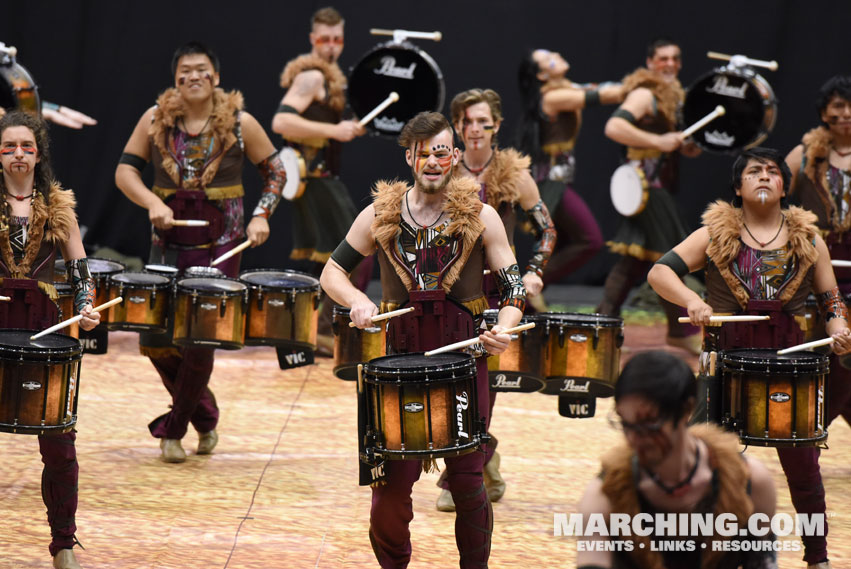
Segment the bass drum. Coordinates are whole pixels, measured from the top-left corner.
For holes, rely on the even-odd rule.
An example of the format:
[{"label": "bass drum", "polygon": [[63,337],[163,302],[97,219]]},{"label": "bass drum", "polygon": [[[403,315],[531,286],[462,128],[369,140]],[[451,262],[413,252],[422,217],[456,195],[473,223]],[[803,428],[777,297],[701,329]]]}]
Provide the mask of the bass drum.
[{"label": "bass drum", "polygon": [[14,57],[0,52],[0,107],[10,110],[14,109],[24,111],[36,116],[40,116],[41,104],[38,89],[34,80],[27,70],[16,62]]},{"label": "bass drum", "polygon": [[689,87],[683,109],[684,125],[691,125],[713,111],[718,105],[722,105],[726,112],[692,135],[693,140],[704,150],[723,153],[735,153],[760,144],[774,128],[777,116],[777,104],[773,90],[766,80],[750,68],[735,68],[725,67],[716,69],[702,76]]},{"label": "bass drum", "polygon": [[357,116],[364,117],[384,100],[393,90],[401,96],[365,126],[376,134],[396,138],[406,122],[422,111],[440,111],[444,105],[445,91],[442,73],[434,60],[425,52],[408,42],[386,42],[378,45],[368,52],[350,70],[347,95],[350,105]]}]

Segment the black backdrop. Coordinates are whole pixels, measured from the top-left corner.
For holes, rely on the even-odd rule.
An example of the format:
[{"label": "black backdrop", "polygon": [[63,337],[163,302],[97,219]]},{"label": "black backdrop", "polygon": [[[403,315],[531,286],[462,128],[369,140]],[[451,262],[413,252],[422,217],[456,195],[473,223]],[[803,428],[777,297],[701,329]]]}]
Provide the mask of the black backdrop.
[{"label": "black backdrop", "polygon": [[[565,1],[469,0],[430,3],[410,0],[340,0],[335,3],[346,19],[346,47],[340,62],[344,72],[382,38],[368,35],[371,27],[443,32],[443,42],[417,41],[440,65],[446,82],[447,102],[458,91],[473,87],[492,87],[503,95],[506,123],[500,139],[510,142],[519,108],[516,80],[516,66],[525,48],[540,47],[561,51],[572,66],[568,76],[579,82],[617,79],[644,62],[644,44],[657,35],[671,36],[681,44],[685,63],[680,77],[685,86],[717,65],[704,57],[707,49],[780,62],[779,72],[761,72],[775,90],[779,103],[778,125],[764,144],[788,151],[817,120],[813,104],[817,88],[832,74],[849,72],[848,40],[851,4],[846,0],[800,2],[793,0],[721,0],[713,2],[626,0]],[[120,152],[135,123],[161,90],[171,85],[170,56],[176,46],[192,38],[208,43],[217,51],[222,63],[222,87],[243,91],[248,109],[267,129],[276,145],[280,140],[269,128],[282,93],[277,81],[284,62],[310,49],[307,39],[311,12],[327,2],[183,1],[116,2],[112,0],[76,0],[64,2],[39,1],[6,5],[0,21],[0,40],[19,49],[19,60],[36,77],[43,98],[95,115],[100,124],[79,131],[53,126],[52,130],[54,165],[60,181],[78,191],[80,224],[87,227],[86,246],[105,245],[131,255],[146,256],[149,232],[146,212],[129,202],[114,185],[113,174]],[[586,110],[577,153],[579,171],[576,186],[597,216],[607,239],[618,223],[608,200],[608,178],[618,162],[618,148],[601,133],[611,108]],[[364,137],[344,146],[343,177],[358,204],[364,206],[370,185],[378,178],[408,176],[401,151],[392,140]],[[694,228],[707,201],[729,192],[729,156],[705,154],[694,160],[684,160],[678,202],[687,220]],[[244,256],[243,267],[300,267],[289,259],[291,209],[284,201],[273,219],[270,242]],[[593,283],[601,282],[614,257],[603,252],[569,280]],[[246,169],[247,209],[252,209],[259,191],[259,177],[251,167]]]}]

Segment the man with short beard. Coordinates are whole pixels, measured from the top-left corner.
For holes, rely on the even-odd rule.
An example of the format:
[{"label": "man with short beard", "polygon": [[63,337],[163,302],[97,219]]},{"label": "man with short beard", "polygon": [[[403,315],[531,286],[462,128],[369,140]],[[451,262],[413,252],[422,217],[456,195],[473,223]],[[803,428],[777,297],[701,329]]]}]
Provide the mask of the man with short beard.
[{"label": "man with short beard", "polygon": [[[319,274],[336,246],[345,236],[358,212],[347,189],[340,179],[341,144],[365,134],[365,129],[354,120],[342,120],[345,103],[346,80],[337,63],[344,46],[344,20],[336,9],[326,6],[313,14],[310,35],[311,51],[288,62],[281,75],[280,84],[287,90],[273,119],[272,130],[282,136],[287,144],[301,153],[306,169],[306,184],[303,195],[293,201],[293,248],[290,259],[315,262],[314,273]],[[319,318],[317,355],[332,355],[334,338],[331,331],[332,303],[325,299]],[[360,290],[366,290],[371,273],[372,264],[371,259],[361,266],[354,279]]]},{"label": "man with short beard", "polygon": [[[503,225],[497,212],[478,198],[478,185],[474,180],[451,176],[460,154],[453,144],[453,130],[441,113],[422,112],[409,121],[398,137],[414,179],[413,187],[404,182],[378,182],[373,191],[374,202],[361,212],[323,270],[321,284],[330,297],[350,309],[351,319],[358,328],[373,326],[371,319],[380,309],[350,282],[349,275],[363,258],[377,252],[381,271],[382,294],[381,313],[403,306],[416,307],[416,311],[391,319],[388,328],[388,353],[421,352],[452,343],[457,335],[481,328],[482,313],[489,307],[481,288],[485,259],[496,276],[502,294],[497,325],[478,336],[482,344],[475,350],[478,413],[487,422],[489,404],[486,353],[501,354],[508,346],[510,336],[501,332],[520,321],[525,303],[525,289]],[[411,487],[431,461],[389,460],[383,464],[384,477],[364,476],[361,483],[373,486],[369,537],[381,568],[407,568],[411,555],[409,524],[413,517]],[[474,452],[445,459],[448,485],[456,507],[456,536],[462,569],[487,567],[493,514],[483,480],[484,453]]]}]

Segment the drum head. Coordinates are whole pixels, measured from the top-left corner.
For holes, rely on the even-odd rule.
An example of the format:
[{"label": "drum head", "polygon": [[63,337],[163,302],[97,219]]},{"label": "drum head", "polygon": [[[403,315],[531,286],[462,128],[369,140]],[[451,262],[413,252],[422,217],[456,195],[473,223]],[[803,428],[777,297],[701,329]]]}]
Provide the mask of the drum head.
[{"label": "drum head", "polygon": [[201,266],[194,266],[186,269],[184,273],[185,277],[209,277],[213,278],[220,277],[224,277],[224,272],[215,267]]},{"label": "drum head", "polygon": [[171,280],[167,277],[157,274],[141,272],[125,272],[110,276],[110,283],[121,284],[132,286],[141,286],[151,288],[162,288],[168,286]]},{"label": "drum head", "polygon": [[422,111],[439,111],[443,108],[445,93],[442,73],[432,58],[426,53],[408,42],[398,43],[388,42],[377,46],[363,56],[359,62],[350,70],[347,95],[351,106],[357,116],[364,117],[388,97],[391,92],[397,92],[400,98],[375,117],[366,127],[375,133],[396,138],[406,122]]},{"label": "drum head", "polygon": [[160,274],[173,277],[178,274],[178,270],[176,266],[160,264],[147,264],[144,268],[146,272]]},{"label": "drum head", "polygon": [[475,361],[471,355],[459,352],[449,352],[432,356],[426,356],[421,352],[416,353],[398,354],[376,358],[367,363],[364,369],[365,377],[373,376],[383,382],[410,381],[454,380],[463,377],[465,373],[475,375]]},{"label": "drum head", "polygon": [[282,271],[270,269],[266,270],[259,270],[247,271],[240,274],[240,280],[248,284],[272,289],[295,290],[319,290],[319,282],[315,277],[302,273],[294,271]]},{"label": "drum head", "polygon": [[629,164],[623,164],[615,170],[610,182],[610,194],[614,208],[622,215],[629,217],[637,214],[642,210],[646,202],[645,187],[646,183],[640,171]]},{"label": "drum head", "polygon": [[778,355],[776,350],[762,349],[735,349],[721,352],[721,360],[723,368],[736,369],[747,371],[762,372],[775,374],[780,373],[809,373],[826,371],[829,361],[827,356],[813,352],[805,351],[795,352],[782,355]]},{"label": "drum head", "polygon": [[17,359],[13,354],[27,353],[28,352],[72,355],[81,353],[82,349],[78,340],[65,334],[53,333],[30,341],[30,337],[37,331],[16,329],[0,330],[0,357],[11,357]]},{"label": "drum head", "polygon": [[[774,94],[767,82],[759,75],[749,70],[734,70],[721,68],[704,75],[688,88],[683,110],[684,126],[693,124],[722,105],[725,109],[725,114],[715,119],[691,136],[703,150],[726,153],[735,153],[759,144],[773,128],[776,115]],[[767,125],[766,118],[767,111],[770,115]]]},{"label": "drum head", "polygon": [[[126,268],[124,264],[116,261],[101,258],[91,257],[87,258],[89,268],[92,275],[109,275],[121,272]],[[67,270],[63,259],[56,259],[54,269],[57,272],[65,273]]]},{"label": "drum head", "polygon": [[304,188],[304,179],[306,175],[306,167],[303,159],[297,151],[291,147],[285,146],[280,150],[278,155],[283,164],[286,175],[286,180],[282,191],[282,195],[285,199],[290,200],[296,199],[302,195]]},{"label": "drum head", "polygon": [[209,278],[195,277],[193,278],[186,278],[179,280],[177,284],[179,289],[182,289],[200,293],[211,293],[213,294],[224,293],[228,296],[239,294],[247,289],[244,284],[232,279],[218,278]]},{"label": "drum head", "polygon": [[549,321],[551,325],[562,325],[576,327],[586,327],[590,328],[607,327],[623,327],[623,319],[600,314],[570,313],[551,313],[540,313],[539,316]]}]

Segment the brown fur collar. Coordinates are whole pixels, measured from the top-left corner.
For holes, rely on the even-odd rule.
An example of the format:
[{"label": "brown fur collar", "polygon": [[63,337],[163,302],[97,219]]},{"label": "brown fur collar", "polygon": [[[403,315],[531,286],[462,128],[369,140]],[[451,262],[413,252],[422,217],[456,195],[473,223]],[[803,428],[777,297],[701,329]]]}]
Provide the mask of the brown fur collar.
[{"label": "brown fur collar", "polygon": [[[748,294],[731,270],[731,265],[740,252],[742,221],[742,210],[723,200],[718,200],[707,208],[702,217],[703,224],[709,230],[710,240],[707,254],[720,273],[741,307],[745,308],[749,299]],[[783,303],[788,302],[798,289],[810,269],[818,259],[818,254],[812,242],[818,232],[815,214],[796,206],[793,206],[784,211],[792,254],[796,256],[798,263],[798,272],[783,290],[779,299]]]},{"label": "brown fur collar", "polygon": [[829,164],[829,154],[833,144],[833,136],[826,127],[820,126],[812,129],[803,136],[802,141],[804,148],[804,167],[803,172],[813,185],[825,209],[826,216],[830,221],[832,226],[844,230],[851,229],[851,218],[846,219],[845,227],[839,227],[838,215],[827,185],[826,177]]},{"label": "brown fur collar", "polygon": [[28,227],[27,240],[24,250],[24,255],[19,265],[15,263],[10,241],[8,227],[0,235],[0,254],[5,265],[9,268],[11,278],[28,278],[33,263],[36,259],[44,241],[48,241],[55,246],[69,239],[72,227],[76,222],[75,206],[76,202],[73,192],[69,190],[63,190],[57,182],[53,182],[50,188],[49,199],[47,205],[40,191],[33,197]]},{"label": "brown fur collar", "polygon": [[[486,187],[487,203],[496,209],[503,203],[513,205],[519,202],[520,196],[520,185],[523,171],[528,171],[530,164],[530,158],[512,148],[502,149],[495,149],[490,163],[483,174],[483,182]],[[455,172],[464,167],[459,164],[455,166]],[[457,173],[456,177],[463,177]],[[468,176],[469,179],[475,179]]]},{"label": "brown fur collar", "polygon": [[200,181],[194,180],[181,183],[178,167],[169,150],[171,143],[171,132],[185,112],[183,100],[176,88],[169,88],[159,96],[153,120],[148,133],[162,156],[162,166],[173,182],[179,187],[196,190],[205,188],[214,178],[225,153],[238,141],[234,131],[239,111],[243,110],[243,95],[237,91],[226,92],[219,88],[215,89],[213,95],[213,110],[211,120],[212,133],[217,143],[215,152],[219,154],[205,169]]},{"label": "brown fur collar", "polygon": [[639,87],[644,87],[650,90],[656,99],[657,109],[667,120],[671,129],[675,129],[677,122],[677,109],[684,97],[684,91],[678,80],[668,83],[657,74],[645,68],[638,68],[622,80],[625,94]]},{"label": "brown fur collar", "polygon": [[280,86],[288,89],[297,75],[306,70],[317,69],[322,72],[326,82],[326,100],[328,105],[338,112],[342,111],[345,105],[345,95],[346,79],[339,67],[336,63],[330,63],[315,54],[304,54],[288,62],[280,76]]},{"label": "brown fur collar", "polygon": [[[732,513],[737,517],[740,527],[746,527],[748,517],[753,513],[753,504],[747,492],[747,480],[751,477],[747,463],[740,456],[737,437],[709,424],[690,426],[689,433],[705,443],[709,451],[709,460],[718,477],[718,494],[713,513],[717,516],[723,513]],[[611,503],[613,513],[624,513],[634,516],[641,512],[632,469],[632,452],[627,446],[623,445],[606,453],[602,461],[604,474],[602,490]],[[645,569],[664,569],[662,554],[651,550],[650,543],[652,536],[641,536],[635,535],[631,537],[637,543],[630,555],[636,566]],[[716,567],[724,553],[708,547],[703,553],[701,569]],[[713,539],[727,539],[717,534]],[[643,549],[637,544],[644,543]]]},{"label": "brown fur collar", "polygon": [[[470,178],[453,177],[446,190],[446,199],[442,210],[449,215],[451,221],[446,230],[447,235],[454,235],[460,237],[461,257],[454,262],[441,283],[444,290],[448,293],[458,278],[477,240],[481,235],[485,227],[479,217],[482,205],[478,197],[478,183]],[[407,269],[396,262],[392,252],[395,247],[395,242],[401,232],[400,226],[402,201],[405,194],[410,188],[407,183],[400,181],[387,182],[382,180],[377,182],[372,192],[375,217],[371,227],[376,241],[393,265],[396,272],[408,290],[414,290],[414,284]]]}]

